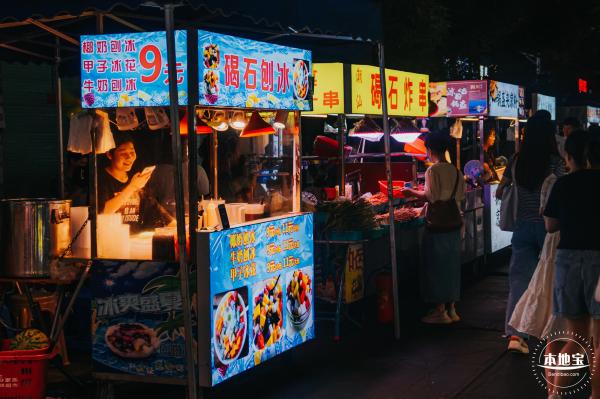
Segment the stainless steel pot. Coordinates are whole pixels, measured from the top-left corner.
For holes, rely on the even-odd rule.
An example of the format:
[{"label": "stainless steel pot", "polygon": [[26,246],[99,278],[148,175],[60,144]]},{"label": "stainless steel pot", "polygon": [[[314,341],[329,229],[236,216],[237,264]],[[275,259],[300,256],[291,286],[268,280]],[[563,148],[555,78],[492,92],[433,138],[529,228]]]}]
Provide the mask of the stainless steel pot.
[{"label": "stainless steel pot", "polygon": [[0,275],[7,277],[19,277],[23,278],[36,277],[45,277],[50,275],[50,261],[63,254],[70,241],[70,212],[71,200],[37,199],[8,199],[0,201]]}]

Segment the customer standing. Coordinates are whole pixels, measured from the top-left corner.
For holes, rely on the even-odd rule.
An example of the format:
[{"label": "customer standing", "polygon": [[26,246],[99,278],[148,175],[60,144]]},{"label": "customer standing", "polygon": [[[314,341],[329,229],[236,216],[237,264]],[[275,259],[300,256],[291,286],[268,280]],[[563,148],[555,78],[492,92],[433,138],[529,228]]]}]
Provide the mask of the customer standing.
[{"label": "customer standing", "polygon": [[425,143],[428,157],[432,163],[425,173],[425,184],[424,191],[406,189],[402,192],[408,196],[414,196],[427,201],[428,211],[427,215],[428,225],[423,240],[424,256],[424,263],[421,272],[421,291],[423,299],[428,303],[435,304],[434,308],[421,320],[426,323],[439,324],[447,324],[461,320],[455,309],[455,302],[459,301],[460,293],[461,269],[460,264],[460,230],[462,223],[462,218],[460,214],[460,203],[465,197],[465,184],[463,175],[457,168],[447,161],[444,155],[448,147],[448,137],[440,132],[428,133]]},{"label": "customer standing", "polygon": [[[600,349],[600,304],[598,296],[598,283],[600,275],[600,240],[598,240],[598,226],[600,226],[600,210],[597,205],[597,200],[600,195],[600,143],[597,136],[591,135],[588,145],[588,160],[590,169],[576,171],[557,180],[551,193],[544,213],[547,232],[560,231],[560,240],[556,254],[554,288],[554,314],[566,319],[567,330],[584,337],[589,337],[591,327],[595,353]],[[600,379],[598,373],[592,373],[592,398],[596,399],[600,398]],[[562,350],[564,354],[572,353],[580,348],[574,348],[572,342],[568,342]],[[595,369],[600,365],[600,356],[594,356]],[[564,386],[564,378],[559,376],[557,385]]]},{"label": "customer standing", "polygon": [[[518,332],[509,325],[512,314],[517,303],[527,288],[537,265],[546,235],[543,218],[540,214],[540,196],[543,183],[548,175],[553,174],[559,177],[565,174],[564,163],[558,153],[554,133],[553,123],[543,118],[529,118],[523,142],[520,151],[512,159],[504,174],[496,194],[498,198],[502,198],[502,194],[505,187],[510,184],[516,184],[518,206],[515,226],[512,239],[512,254],[509,267],[509,293],[506,313],[505,328],[506,334],[509,338],[508,350],[524,353],[529,353],[529,349],[525,339],[528,335]],[[513,168],[516,181],[512,182]]]}]

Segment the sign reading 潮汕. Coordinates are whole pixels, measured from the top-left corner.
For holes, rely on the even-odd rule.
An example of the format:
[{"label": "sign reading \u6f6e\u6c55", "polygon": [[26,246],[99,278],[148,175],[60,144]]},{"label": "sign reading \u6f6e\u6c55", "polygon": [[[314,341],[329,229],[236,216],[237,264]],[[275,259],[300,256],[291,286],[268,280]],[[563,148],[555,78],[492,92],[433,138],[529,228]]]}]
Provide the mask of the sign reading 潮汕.
[{"label": "sign reading \u6f6e\u6c55", "polygon": [[312,214],[305,214],[209,233],[211,323],[210,327],[211,345],[210,361],[212,386],[280,354],[314,337],[314,282],[313,231]]},{"label": "sign reading \u6f6e\u6c55", "polygon": [[211,106],[266,109],[311,110],[312,102],[310,90],[312,71],[312,57],[310,51],[283,46],[199,30],[198,34],[199,56],[199,103],[204,106]]},{"label": "sign reading \u6f6e\u6c55", "polygon": [[[81,95],[83,108],[127,107],[132,106],[167,106],[170,102],[169,98],[166,32],[153,32],[81,36]],[[175,31],[176,51],[176,65],[179,105],[187,105],[187,61],[186,44],[187,36],[185,31]]]}]

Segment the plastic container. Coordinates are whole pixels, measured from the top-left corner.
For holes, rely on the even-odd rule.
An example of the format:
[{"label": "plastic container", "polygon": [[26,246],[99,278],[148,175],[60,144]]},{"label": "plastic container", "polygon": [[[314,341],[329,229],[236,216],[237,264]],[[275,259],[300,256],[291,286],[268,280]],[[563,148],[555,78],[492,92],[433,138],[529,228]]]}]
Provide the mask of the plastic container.
[{"label": "plastic container", "polygon": [[[392,180],[393,192],[393,198],[399,199],[400,198],[405,198],[401,191],[405,188],[406,182],[404,181],[398,180],[394,180],[393,182]],[[388,191],[387,181],[381,180],[379,181],[378,181],[380,189],[381,192],[387,195]]]},{"label": "plastic container", "polygon": [[56,355],[57,351],[56,346],[52,353],[46,353],[48,349],[30,350],[7,350],[10,344],[10,340],[3,340],[1,346],[2,350],[0,353],[0,399],[41,399],[45,397],[46,384],[49,361]]}]

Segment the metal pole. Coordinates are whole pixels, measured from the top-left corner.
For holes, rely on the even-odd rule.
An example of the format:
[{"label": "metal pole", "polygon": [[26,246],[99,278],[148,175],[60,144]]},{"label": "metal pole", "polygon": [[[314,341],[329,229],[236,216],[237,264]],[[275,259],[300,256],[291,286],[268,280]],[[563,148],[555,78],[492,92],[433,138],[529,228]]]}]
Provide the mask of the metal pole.
[{"label": "metal pole", "polygon": [[190,246],[190,262],[193,266],[197,263],[196,256],[197,250],[196,233],[198,222],[198,196],[197,175],[198,171],[197,166],[198,157],[196,129],[196,104],[198,104],[198,35],[196,29],[188,29],[187,33],[188,89],[188,104],[187,108],[188,120],[188,187],[189,193],[188,203]]},{"label": "metal pole", "polygon": [[520,141],[521,139],[519,122],[518,118],[515,122],[515,153],[517,153],[519,151],[520,147]]},{"label": "metal pole", "polygon": [[[89,214],[91,230],[91,258],[94,259],[98,257],[97,248],[97,230],[98,198],[98,177],[97,168],[98,166],[96,150],[96,138],[95,129],[91,128],[91,133],[92,149],[90,171],[90,203]],[[96,31],[99,35],[103,33],[103,18],[102,14],[96,14]]]},{"label": "metal pole", "polygon": [[212,151],[211,156],[211,161],[213,181],[213,199],[218,199],[218,132],[213,129],[211,147]]},{"label": "metal pole", "polygon": [[339,114],[337,119],[338,129],[338,145],[339,167],[339,197],[345,197],[345,161],[344,157],[345,137],[346,132],[345,128],[346,124],[346,116],[343,114]]},{"label": "metal pole", "polygon": [[[177,230],[179,261],[180,268],[179,272],[185,333],[187,381],[187,398],[192,399],[197,399],[196,371],[194,363],[193,344],[193,335],[190,304],[188,263],[186,258],[186,238],[184,204],[181,144],[181,140],[179,128],[178,98],[175,45],[174,14],[174,5],[170,3],[164,6],[168,61],[168,71],[172,143],[172,148],[174,168],[176,210]],[[188,135],[193,135],[196,131],[190,131]],[[188,120],[188,127],[191,125]]]},{"label": "metal pole", "polygon": [[[301,181],[302,169],[301,146],[300,131],[301,133],[301,118],[299,112],[294,112],[294,117],[295,129],[292,129],[293,135],[293,166],[292,189],[292,195],[293,199],[292,210],[294,212],[301,212]],[[282,140],[279,140],[279,145],[282,146]]]},{"label": "metal pole", "polygon": [[398,291],[398,276],[396,252],[395,232],[394,219],[392,174],[391,167],[391,159],[390,132],[388,116],[385,67],[384,46],[382,43],[378,43],[379,62],[381,89],[381,95],[383,115],[384,144],[385,148],[385,165],[388,187],[389,224],[390,247],[392,274],[392,279],[394,307],[394,335],[396,339],[400,338],[399,302]]},{"label": "metal pole", "polygon": [[64,150],[63,123],[62,100],[62,91],[60,73],[60,64],[61,60],[60,45],[60,41],[58,37],[55,40],[56,47],[55,52],[54,79],[56,92],[55,97],[57,113],[57,122],[59,154],[59,198],[64,200],[65,196],[64,165]]}]

